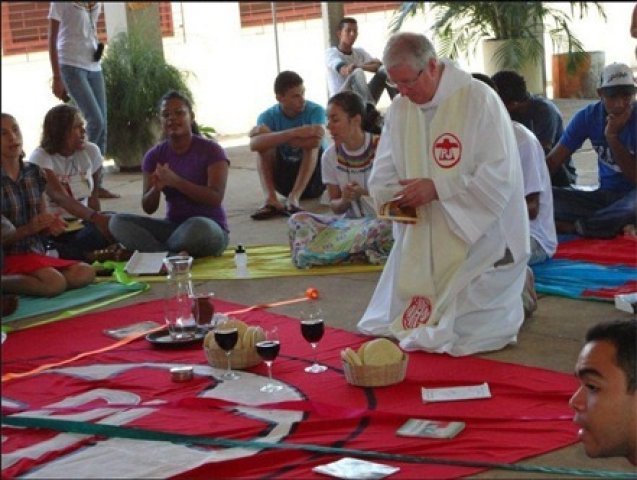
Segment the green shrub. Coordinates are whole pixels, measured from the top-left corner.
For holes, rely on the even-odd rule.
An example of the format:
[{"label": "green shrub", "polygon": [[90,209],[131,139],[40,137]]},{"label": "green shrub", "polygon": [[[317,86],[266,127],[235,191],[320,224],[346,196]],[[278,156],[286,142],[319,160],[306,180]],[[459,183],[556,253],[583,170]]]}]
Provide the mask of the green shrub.
[{"label": "green shrub", "polygon": [[186,83],[187,74],[167,63],[161,51],[155,48],[139,33],[121,33],[109,43],[102,65],[105,81],[108,115],[108,133],[107,156],[112,157],[120,168],[133,169],[140,167],[145,152],[160,139],[159,108],[159,99],[170,90],[179,90],[192,100],[192,94]]}]

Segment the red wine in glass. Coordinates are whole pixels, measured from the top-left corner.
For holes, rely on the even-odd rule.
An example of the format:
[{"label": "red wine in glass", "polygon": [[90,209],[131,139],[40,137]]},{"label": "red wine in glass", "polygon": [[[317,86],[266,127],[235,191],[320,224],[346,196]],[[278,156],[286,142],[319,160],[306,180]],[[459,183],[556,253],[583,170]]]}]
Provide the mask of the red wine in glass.
[{"label": "red wine in glass", "polygon": [[230,351],[234,348],[237,343],[238,339],[238,328],[233,328],[225,329],[221,328],[214,331],[215,340],[219,347],[226,352]]},{"label": "red wine in glass", "polygon": [[280,343],[276,341],[265,340],[257,343],[256,348],[257,354],[265,361],[272,361],[276,359],[280,350]]},{"label": "red wine in glass", "polygon": [[316,352],[317,344],[322,338],[324,334],[324,324],[322,312],[319,308],[308,313],[303,314],[300,322],[302,337],[311,344],[314,354],[314,363],[310,366],[306,367],[305,371],[309,373],[321,373],[327,370],[326,365],[320,365],[317,361]]},{"label": "red wine in glass", "polygon": [[272,364],[278,355],[280,350],[280,342],[276,330],[266,331],[266,340],[261,341],[256,343],[256,350],[258,354],[265,362],[268,370],[268,383],[260,388],[261,392],[271,393],[279,391],[283,389],[283,387],[274,383],[272,379]]},{"label": "red wine in glass", "polygon": [[324,333],[324,324],[323,319],[312,319],[308,320],[301,320],[301,332],[303,336],[306,341],[311,343],[315,343],[319,342],[322,338]]},{"label": "red wine in glass", "polygon": [[224,350],[227,358],[227,371],[221,377],[228,380],[234,380],[240,378],[240,375],[232,371],[231,366],[231,358],[230,358],[232,351],[237,343],[238,339],[238,330],[236,327],[232,328],[225,328],[221,326],[214,331],[214,337],[216,342],[221,349]]}]

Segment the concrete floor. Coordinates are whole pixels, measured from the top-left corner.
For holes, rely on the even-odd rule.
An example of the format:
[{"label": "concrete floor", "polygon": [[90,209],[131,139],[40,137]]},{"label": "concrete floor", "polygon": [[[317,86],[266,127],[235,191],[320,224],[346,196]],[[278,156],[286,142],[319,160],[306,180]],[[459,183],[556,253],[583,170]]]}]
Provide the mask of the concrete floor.
[{"label": "concrete floor", "polygon": [[[570,373],[573,369],[586,330],[598,321],[629,316],[609,303],[578,301],[552,296],[540,296],[537,312],[522,327],[517,344],[497,352],[481,355],[486,358]],[[325,276],[203,282],[222,299],[249,305],[286,299],[302,295],[308,286],[319,288],[326,321],[329,325],[352,331],[365,309],[378,279],[378,273]],[[231,233],[230,245],[280,244],[287,243],[287,226],[284,218],[255,222],[248,216],[263,202],[254,158],[245,144],[245,139],[220,139],[231,161],[231,167],[224,204],[228,214]],[[579,444],[567,448],[521,462],[538,465],[611,470],[636,473],[636,469],[623,459],[588,459]],[[105,184],[111,190],[121,194],[121,199],[103,200],[102,210],[140,213],[141,174],[119,173],[114,167],[107,169]],[[595,183],[596,164],[591,151],[576,156],[576,163],[585,183]],[[517,473],[508,471],[488,471],[476,478],[547,478],[546,474]],[[567,121],[576,109],[588,102],[579,100],[563,100],[558,103]],[[148,292],[115,306],[161,297],[161,289],[155,285]],[[292,305],[273,309],[277,313],[296,316],[300,307]],[[316,201],[301,202],[306,209],[314,211],[328,211]],[[157,215],[163,216],[163,204]]]}]

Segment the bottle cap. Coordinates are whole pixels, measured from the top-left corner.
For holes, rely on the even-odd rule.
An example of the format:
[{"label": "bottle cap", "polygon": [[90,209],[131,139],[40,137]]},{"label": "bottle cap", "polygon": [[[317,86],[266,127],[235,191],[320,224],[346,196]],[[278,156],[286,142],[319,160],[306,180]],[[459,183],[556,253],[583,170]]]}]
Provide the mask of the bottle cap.
[{"label": "bottle cap", "polygon": [[238,245],[235,250],[235,253],[239,254],[242,253],[246,253],[246,252],[242,244],[238,244]]}]

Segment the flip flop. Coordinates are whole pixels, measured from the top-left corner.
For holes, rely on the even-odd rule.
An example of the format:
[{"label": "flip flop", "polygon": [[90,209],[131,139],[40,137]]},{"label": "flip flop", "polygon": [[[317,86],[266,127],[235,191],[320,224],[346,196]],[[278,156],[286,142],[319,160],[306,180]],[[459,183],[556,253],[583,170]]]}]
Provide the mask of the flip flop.
[{"label": "flip flop", "polygon": [[291,215],[295,213],[301,212],[304,211],[303,209],[295,205],[288,205],[286,208],[287,213]]},{"label": "flip flop", "polygon": [[276,217],[277,216],[288,216],[287,211],[278,209],[272,205],[266,204],[260,208],[250,216],[254,220],[264,220]]}]

